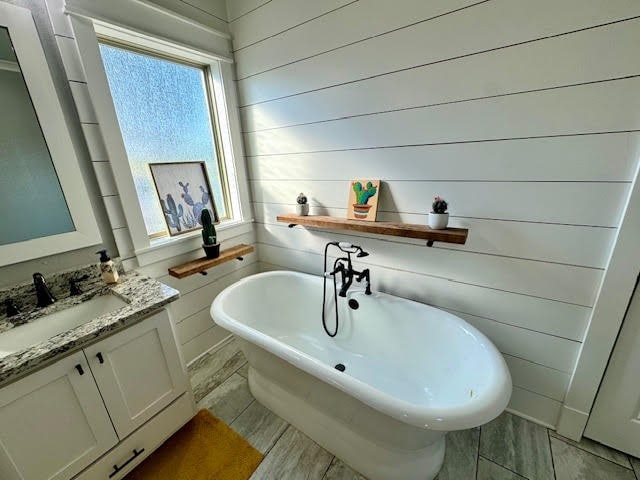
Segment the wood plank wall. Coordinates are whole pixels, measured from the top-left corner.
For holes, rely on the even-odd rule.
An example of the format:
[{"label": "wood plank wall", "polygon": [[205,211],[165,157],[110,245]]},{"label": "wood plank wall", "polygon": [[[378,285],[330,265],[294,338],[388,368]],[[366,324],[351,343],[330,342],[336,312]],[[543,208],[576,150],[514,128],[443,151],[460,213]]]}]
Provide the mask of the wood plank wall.
[{"label": "wood plank wall", "polygon": [[[203,255],[201,249],[136,269],[142,274],[151,276],[181,291],[181,298],[171,305],[172,316],[185,361],[189,363],[227,338],[230,333],[215,325],[209,314],[210,303],[221,290],[243,277],[258,272],[257,253],[246,255],[243,262],[231,262],[210,270],[207,276],[197,275],[181,280],[170,277],[166,271],[170,267]],[[79,116],[93,165],[119,253],[127,270],[137,268],[137,263],[118,190],[113,176],[112,169],[88,92],[86,77],[79,56],[74,32],[63,12],[63,0],[46,0],[50,18]],[[224,0],[191,0],[187,3],[180,0],[156,0],[157,4],[212,27],[228,32]],[[256,238],[252,228],[246,228],[245,232],[224,241],[222,249],[240,243],[255,244]]]},{"label": "wood plank wall", "polygon": [[148,0],[151,2],[179,14],[197,21],[202,24],[206,25],[225,33],[229,32],[228,25],[226,7],[224,0]]},{"label": "wood plank wall", "polygon": [[[510,409],[548,425],[555,425],[621,217],[640,152],[640,3],[634,0],[404,0],[398,3],[385,0],[228,0],[229,27],[232,32],[245,143],[257,223],[257,237],[262,268],[322,272],[322,245],[331,239],[361,243],[371,254],[362,264],[371,268],[374,288],[453,311],[486,333],[503,353],[512,372],[515,387]],[[310,199],[312,213],[345,216],[349,180],[358,177],[383,178],[380,218],[424,224],[432,195],[440,194],[450,202],[451,225],[470,228],[469,242],[463,246],[438,244],[430,249],[415,241],[288,228],[274,220],[278,214],[293,210],[297,193],[303,190]]]}]

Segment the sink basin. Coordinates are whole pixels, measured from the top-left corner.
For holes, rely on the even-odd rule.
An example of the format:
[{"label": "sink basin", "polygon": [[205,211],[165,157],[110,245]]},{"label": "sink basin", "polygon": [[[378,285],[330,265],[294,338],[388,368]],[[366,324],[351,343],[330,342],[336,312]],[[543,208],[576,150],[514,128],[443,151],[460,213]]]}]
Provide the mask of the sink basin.
[{"label": "sink basin", "polygon": [[108,294],[95,297],[78,305],[46,315],[31,322],[16,327],[0,335],[0,358],[4,357],[50,338],[56,335],[70,330],[94,319],[99,316],[116,310],[128,304],[124,301],[113,295]]}]

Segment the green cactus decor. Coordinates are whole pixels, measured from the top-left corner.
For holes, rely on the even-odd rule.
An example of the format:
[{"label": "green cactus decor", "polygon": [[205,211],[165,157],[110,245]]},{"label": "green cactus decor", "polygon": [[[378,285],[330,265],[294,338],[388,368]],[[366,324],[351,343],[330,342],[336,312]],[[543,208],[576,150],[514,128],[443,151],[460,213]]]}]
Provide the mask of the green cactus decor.
[{"label": "green cactus decor", "polygon": [[218,258],[220,254],[220,245],[217,241],[217,236],[214,223],[213,223],[210,211],[203,207],[200,218],[200,223],[202,223],[203,229],[202,227],[203,248],[207,258],[211,259]]},{"label": "green cactus decor", "polygon": [[169,227],[174,229],[181,232],[181,220],[184,214],[183,207],[180,203],[176,208],[176,204],[171,194],[167,194],[166,202],[161,199],[160,201],[162,209]]},{"label": "green cactus decor", "polygon": [[358,181],[353,183],[353,189],[356,195],[356,201],[358,205],[366,205],[369,199],[374,196],[377,192],[377,188],[371,182],[367,182],[366,189],[363,189],[362,183]]},{"label": "green cactus decor", "polygon": [[349,201],[347,214],[347,218],[353,220],[375,221],[377,212],[379,195],[381,186],[381,182],[377,179],[372,180],[364,179],[359,180],[353,180],[350,182]]},{"label": "green cactus decor", "polygon": [[448,206],[447,202],[439,196],[435,196],[434,201],[432,205],[432,212],[438,214],[442,214],[446,213]]},{"label": "green cactus decor", "polygon": [[213,225],[211,214],[208,209],[204,208],[201,213],[201,222],[203,226],[202,230],[203,244],[206,245],[215,245],[217,240],[217,236],[214,223]]}]

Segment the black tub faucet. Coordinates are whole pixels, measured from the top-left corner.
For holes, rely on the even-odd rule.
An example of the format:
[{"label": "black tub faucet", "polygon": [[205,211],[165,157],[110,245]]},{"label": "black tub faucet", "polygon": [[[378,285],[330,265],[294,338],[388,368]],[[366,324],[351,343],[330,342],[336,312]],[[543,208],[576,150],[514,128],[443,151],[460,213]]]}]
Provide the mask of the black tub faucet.
[{"label": "black tub faucet", "polygon": [[368,268],[360,272],[355,270],[352,265],[351,254],[355,254],[359,258],[365,257],[370,255],[359,246],[356,246],[346,242],[329,242],[325,248],[325,257],[328,245],[334,245],[348,256],[338,258],[334,264],[334,270],[331,272],[326,272],[324,276],[334,276],[339,273],[341,276],[342,283],[339,296],[345,297],[354,280],[358,282],[365,281],[365,295],[371,295],[370,276],[370,272]]},{"label": "black tub faucet", "polygon": [[[366,295],[371,295],[370,274],[369,269],[364,269],[360,272],[355,270],[352,264],[351,255],[355,254],[359,259],[370,255],[360,247],[347,242],[330,242],[325,245],[324,254],[323,296],[322,311],[322,323],[325,331],[330,337],[334,337],[338,334],[339,322],[338,297],[345,297],[354,280],[357,282],[366,281],[365,292]],[[333,331],[329,330],[325,316],[327,292],[326,282],[329,277],[333,279],[335,319],[335,328]],[[333,267],[333,271],[327,271],[328,255],[328,250],[330,246],[334,246],[347,255],[346,257],[340,257],[335,260]],[[337,291],[337,284],[336,277],[339,273],[341,277],[341,288],[339,294]]]},{"label": "black tub faucet", "polygon": [[42,308],[48,306],[52,304],[56,301],[55,297],[52,295],[47,285],[43,275],[40,273],[33,273],[33,281],[36,292],[37,300],[37,307]]}]

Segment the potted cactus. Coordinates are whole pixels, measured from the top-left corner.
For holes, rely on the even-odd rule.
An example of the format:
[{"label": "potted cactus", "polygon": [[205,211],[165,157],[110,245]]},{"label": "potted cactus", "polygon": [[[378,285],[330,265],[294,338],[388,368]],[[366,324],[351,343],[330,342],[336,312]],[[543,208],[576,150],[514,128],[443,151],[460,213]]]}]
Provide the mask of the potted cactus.
[{"label": "potted cactus", "polygon": [[366,188],[363,188],[362,183],[358,181],[353,183],[352,186],[356,196],[356,203],[353,205],[355,218],[359,219],[363,219],[367,218],[369,211],[373,206],[368,204],[368,200],[376,194],[377,189],[371,182],[367,182]]},{"label": "potted cactus", "polygon": [[217,241],[217,236],[215,227],[212,221],[211,215],[208,209],[204,208],[201,213],[202,232],[203,242],[203,248],[207,258],[211,259],[218,258],[220,254],[220,245]]},{"label": "potted cactus", "polygon": [[298,216],[299,215],[304,216],[308,215],[309,211],[309,206],[307,202],[307,197],[303,194],[305,193],[300,193],[297,198],[296,212]]},{"label": "potted cactus", "polygon": [[432,205],[432,211],[428,215],[428,226],[433,229],[439,230],[444,229],[448,226],[449,213],[447,213],[448,203],[443,199],[439,196],[435,196]]}]

